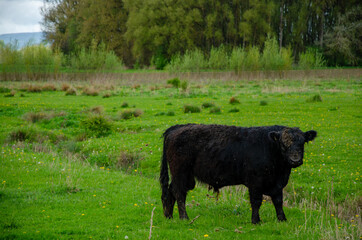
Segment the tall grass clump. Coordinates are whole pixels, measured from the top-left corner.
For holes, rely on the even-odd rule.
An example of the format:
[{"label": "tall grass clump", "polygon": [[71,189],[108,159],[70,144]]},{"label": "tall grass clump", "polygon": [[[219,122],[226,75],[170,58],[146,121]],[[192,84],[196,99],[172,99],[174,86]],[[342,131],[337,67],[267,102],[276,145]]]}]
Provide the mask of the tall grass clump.
[{"label": "tall grass clump", "polygon": [[300,54],[299,62],[298,64],[300,69],[310,69],[323,67],[326,65],[326,61],[324,59],[323,55],[316,49],[312,48],[308,48],[306,51],[306,52]]},{"label": "tall grass clump", "polygon": [[225,47],[222,44],[221,46],[217,48],[213,47],[211,48],[210,55],[208,62],[208,68],[210,69],[219,70],[228,69],[229,57]]},{"label": "tall grass clump", "polygon": [[200,113],[201,111],[200,107],[192,105],[185,105],[184,108],[184,113]]},{"label": "tall grass clump", "polygon": [[123,69],[124,65],[122,61],[117,57],[113,51],[107,51],[106,46],[103,42],[98,46],[94,40],[91,46],[89,49],[81,48],[77,54],[73,54],[70,58],[70,63],[71,67],[80,70],[108,70]]}]

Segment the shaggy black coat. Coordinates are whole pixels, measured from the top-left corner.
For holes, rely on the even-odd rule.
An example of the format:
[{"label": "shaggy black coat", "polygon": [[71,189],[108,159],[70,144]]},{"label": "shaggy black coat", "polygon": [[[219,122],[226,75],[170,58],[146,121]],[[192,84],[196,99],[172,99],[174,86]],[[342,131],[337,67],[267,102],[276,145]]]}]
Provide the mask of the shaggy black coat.
[{"label": "shaggy black coat", "polygon": [[[162,199],[164,214],[167,218],[172,218],[175,201],[177,201],[180,219],[188,218],[185,205],[187,192],[195,187],[195,178],[202,182],[210,185],[216,191],[225,186],[242,184],[248,187],[252,212],[252,223],[260,223],[259,211],[262,201],[263,194],[271,197],[276,210],[277,218],[282,221],[287,220],[282,207],[283,201],[283,188],[287,185],[291,169],[299,166],[303,163],[304,143],[311,141],[318,135],[316,131],[303,132],[298,128],[291,128],[284,126],[253,127],[247,128],[233,126],[213,125],[185,124],[187,125],[176,125],[169,128],[164,132],[164,145],[161,165],[160,180],[162,191]],[[171,172],[171,181],[169,184],[168,164]]]}]

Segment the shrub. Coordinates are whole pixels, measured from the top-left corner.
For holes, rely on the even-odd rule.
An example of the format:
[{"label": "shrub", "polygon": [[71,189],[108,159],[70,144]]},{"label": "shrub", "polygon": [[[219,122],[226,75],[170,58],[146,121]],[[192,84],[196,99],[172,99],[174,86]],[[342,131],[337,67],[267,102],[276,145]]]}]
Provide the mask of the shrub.
[{"label": "shrub", "polygon": [[197,49],[192,51],[191,50],[187,50],[186,52],[183,56],[179,55],[174,56],[171,60],[170,64],[166,65],[166,69],[172,72],[179,71],[197,71],[197,72],[203,69],[207,69],[208,62],[205,59],[204,55],[201,50]]},{"label": "shrub", "polygon": [[317,94],[307,99],[307,102],[322,102],[322,96],[321,98],[320,94]]},{"label": "shrub", "polygon": [[260,60],[264,70],[278,70],[282,69],[283,64],[283,60],[280,53],[278,44],[275,38],[272,38],[268,37],[268,38],[265,42],[265,44],[262,55]]},{"label": "shrub", "polygon": [[235,71],[238,72],[244,70],[245,70],[245,65],[247,53],[246,52],[243,48],[241,48],[237,47],[239,48],[234,48],[232,51],[229,62],[229,67]]},{"label": "shrub", "polygon": [[184,108],[184,113],[197,113],[201,112],[201,111],[200,107],[191,105],[185,105]]},{"label": "shrub", "polygon": [[241,111],[237,108],[233,108],[228,111],[231,113],[235,113]]},{"label": "shrub", "polygon": [[66,90],[66,95],[65,93],[66,96],[71,95],[76,95],[76,89],[72,87]]},{"label": "shrub", "polygon": [[221,109],[222,108],[218,107],[215,106],[211,108],[209,112],[209,113],[220,114],[221,113]]},{"label": "shrub", "polygon": [[208,108],[216,106],[215,105],[215,104],[210,102],[206,102],[202,104],[203,109],[204,108]]},{"label": "shrub", "polygon": [[261,100],[260,103],[261,106],[264,106],[268,104],[267,101],[263,100]]},{"label": "shrub", "polygon": [[234,105],[235,104],[239,104],[240,102],[237,98],[233,97],[231,97],[229,101],[229,103]]},{"label": "shrub", "polygon": [[171,84],[173,87],[178,88],[180,87],[180,82],[181,84],[180,79],[176,78],[174,78],[169,80],[168,79],[167,84]]},{"label": "shrub", "polygon": [[251,47],[247,53],[245,61],[245,70],[259,70],[260,68],[260,57],[259,48],[257,47]]},{"label": "shrub", "polygon": [[325,66],[325,61],[322,54],[316,49],[310,48],[308,48],[305,53],[300,54],[300,57],[298,65],[299,65],[299,68],[304,69],[309,69],[321,67]]},{"label": "shrub", "polygon": [[208,63],[208,67],[211,69],[218,69],[220,70],[225,69],[228,67],[229,57],[227,53],[226,49],[222,44],[220,47],[216,48],[212,47],[210,53],[210,55]]},{"label": "shrub", "polygon": [[109,135],[112,131],[112,124],[107,118],[102,115],[96,114],[98,115],[91,115],[87,118],[81,121],[81,126],[85,131],[87,135],[97,137],[101,137]]}]

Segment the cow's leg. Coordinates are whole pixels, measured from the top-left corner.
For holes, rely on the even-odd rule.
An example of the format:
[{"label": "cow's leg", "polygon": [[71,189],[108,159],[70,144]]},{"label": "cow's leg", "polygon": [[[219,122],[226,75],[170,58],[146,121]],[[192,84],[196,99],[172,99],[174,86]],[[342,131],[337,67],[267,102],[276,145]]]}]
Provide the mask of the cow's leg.
[{"label": "cow's leg", "polygon": [[188,219],[188,215],[187,215],[185,202],[186,202],[187,191],[191,188],[191,190],[194,186],[194,183],[188,181],[190,177],[191,176],[185,175],[184,176],[176,178],[172,181],[174,182],[173,192],[177,202],[179,214],[180,219]]},{"label": "cow's leg", "polygon": [[272,196],[272,201],[274,205],[276,211],[277,217],[279,221],[286,221],[286,218],[283,209],[283,194],[281,189],[278,193]]},{"label": "cow's leg", "polygon": [[171,184],[169,186],[166,199],[163,202],[164,214],[166,218],[172,218],[173,216],[173,212],[175,201],[176,200],[173,193],[173,184],[171,181]]},{"label": "cow's leg", "polygon": [[250,201],[252,209],[252,217],[251,219],[253,224],[258,224],[260,221],[259,211],[262,201],[262,192],[257,189],[251,189],[249,188]]}]

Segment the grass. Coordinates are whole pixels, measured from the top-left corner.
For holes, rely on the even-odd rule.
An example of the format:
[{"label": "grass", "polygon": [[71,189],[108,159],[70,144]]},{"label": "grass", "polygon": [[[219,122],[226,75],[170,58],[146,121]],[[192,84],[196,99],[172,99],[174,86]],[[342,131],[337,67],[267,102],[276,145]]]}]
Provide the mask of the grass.
[{"label": "grass", "polygon": [[[189,82],[187,95],[174,88],[151,89],[143,83],[138,90],[118,84],[114,85],[115,96],[104,98],[101,89],[98,96],[76,95],[67,96],[61,91],[30,91],[23,97],[0,98],[0,140],[2,147],[0,154],[0,238],[27,239],[75,239],[84,238],[145,239],[149,236],[151,212],[156,207],[153,218],[152,239],[232,239],[239,238],[252,239],[357,239],[361,234],[361,157],[361,84],[359,79],[339,79],[313,80],[305,79],[304,81],[270,80],[210,83]],[[266,198],[261,209],[262,224],[255,226],[250,223],[250,207],[247,190],[241,186],[222,188],[219,200],[201,184],[188,194],[187,209],[191,220],[200,215],[191,225],[189,221],[180,221],[176,209],[174,219],[168,220],[163,217],[158,178],[162,144],[161,134],[170,126],[187,122],[247,126],[280,124],[299,127],[304,131],[312,129],[318,131],[318,136],[314,142],[305,146],[305,160],[302,166],[293,170],[284,194],[287,223],[278,223],[272,203]],[[124,101],[143,108],[142,117],[121,120],[119,116],[124,109],[120,106]],[[208,110],[193,114],[184,114],[184,105],[201,107],[203,103],[211,103],[223,110],[217,114],[210,114]],[[22,86],[38,86],[39,82],[0,82],[0,88],[20,91]],[[59,113],[38,121],[26,120],[27,113],[53,113]],[[92,119],[88,112],[92,109],[101,113],[106,120]],[[89,83],[83,82],[72,82],[69,86],[85,89]],[[316,95],[323,96],[323,102],[307,102]],[[243,103],[236,106],[229,103],[231,95]],[[90,129],[96,133],[91,136],[84,136],[85,129]],[[267,105],[260,104],[267,99]]]}]

